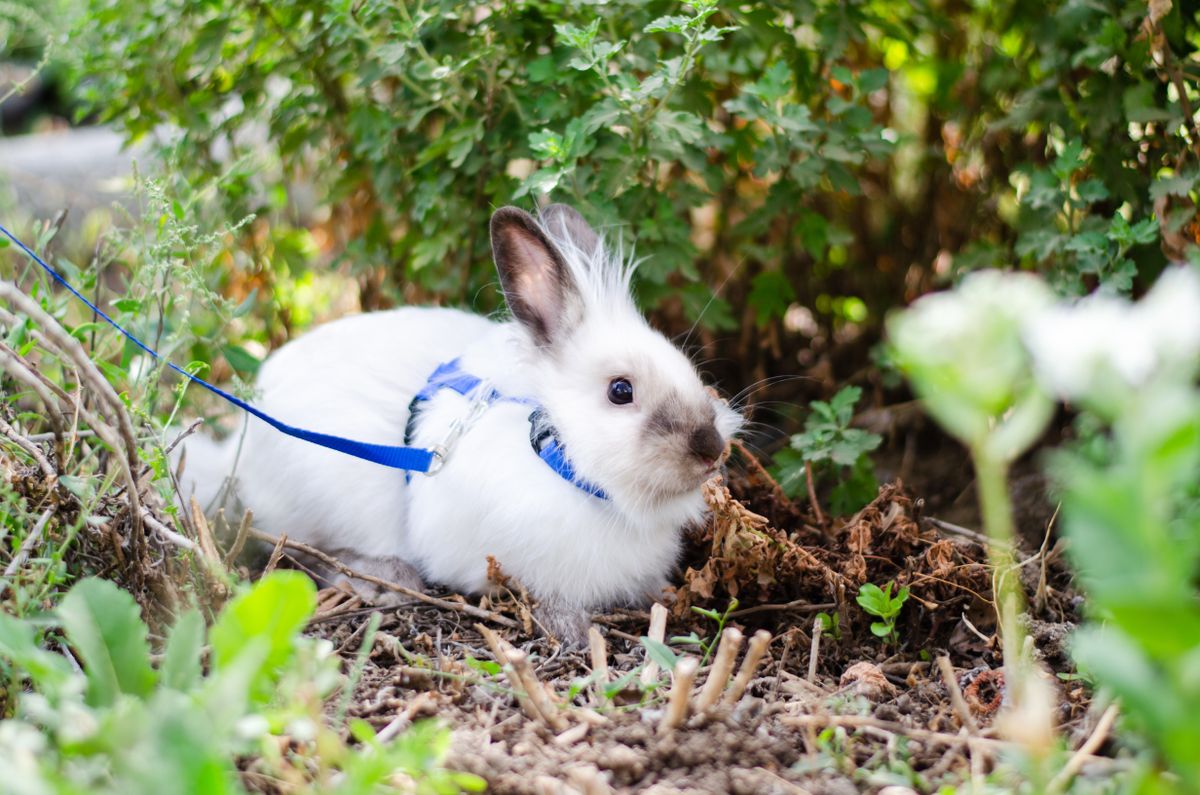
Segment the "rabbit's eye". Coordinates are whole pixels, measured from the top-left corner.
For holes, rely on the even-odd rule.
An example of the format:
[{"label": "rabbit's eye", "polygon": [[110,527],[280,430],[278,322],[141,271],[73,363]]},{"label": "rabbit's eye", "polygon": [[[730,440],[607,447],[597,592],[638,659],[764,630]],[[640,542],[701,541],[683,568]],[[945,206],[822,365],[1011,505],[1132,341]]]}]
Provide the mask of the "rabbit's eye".
[{"label": "rabbit's eye", "polygon": [[630,381],[624,378],[618,378],[612,380],[609,385],[608,392],[608,398],[610,402],[616,405],[625,405],[631,403],[633,399],[633,387]]}]

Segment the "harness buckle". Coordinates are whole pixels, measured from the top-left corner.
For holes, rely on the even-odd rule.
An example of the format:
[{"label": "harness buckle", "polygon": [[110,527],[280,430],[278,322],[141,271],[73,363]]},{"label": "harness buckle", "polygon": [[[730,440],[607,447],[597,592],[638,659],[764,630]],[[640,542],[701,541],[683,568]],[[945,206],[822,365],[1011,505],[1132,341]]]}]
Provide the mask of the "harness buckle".
[{"label": "harness buckle", "polygon": [[441,442],[430,448],[432,458],[428,470],[423,473],[427,476],[432,476],[442,469],[454,447],[462,436],[475,424],[491,405],[496,394],[488,382],[481,380],[470,394],[471,403],[467,411],[454,420]]}]

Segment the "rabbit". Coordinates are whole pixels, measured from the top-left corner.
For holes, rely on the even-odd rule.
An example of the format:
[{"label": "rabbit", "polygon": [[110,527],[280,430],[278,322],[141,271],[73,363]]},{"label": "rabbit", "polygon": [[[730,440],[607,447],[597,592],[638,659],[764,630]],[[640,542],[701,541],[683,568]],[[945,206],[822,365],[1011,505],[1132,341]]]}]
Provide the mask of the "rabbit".
[{"label": "rabbit", "polygon": [[[644,320],[630,295],[631,269],[572,207],[551,204],[536,217],[514,206],[497,209],[489,222],[494,261],[512,319],[499,321],[447,308],[404,308],[341,318],[287,343],[266,359],[258,376],[259,407],[287,423],[365,441],[398,444],[434,448],[471,409],[472,398],[444,388],[414,402],[438,366],[456,361],[461,371],[484,379],[502,398],[489,404],[455,442],[434,474],[408,474],[287,437],[251,417],[241,440],[235,435],[219,446],[202,439],[191,485],[202,504],[212,499],[236,461],[235,494],[263,530],[308,543],[340,559],[352,568],[419,590],[429,580],[469,594],[488,590],[488,556],[526,587],[540,605],[535,615],[549,633],[574,644],[585,639],[592,611],[620,605],[642,605],[661,595],[680,555],[683,529],[706,514],[701,485],[717,472],[730,440],[741,427],[741,416],[704,384],[688,358]],[[557,442],[575,480],[549,466],[535,451],[539,439]]]}]

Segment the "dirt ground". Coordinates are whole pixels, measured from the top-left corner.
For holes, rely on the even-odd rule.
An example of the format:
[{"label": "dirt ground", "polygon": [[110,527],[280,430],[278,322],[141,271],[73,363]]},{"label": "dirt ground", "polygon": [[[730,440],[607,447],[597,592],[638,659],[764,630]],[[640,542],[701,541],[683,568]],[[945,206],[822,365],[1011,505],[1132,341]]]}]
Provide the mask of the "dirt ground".
[{"label": "dirt ground", "polygon": [[[650,611],[621,611],[597,617],[592,649],[569,649],[536,631],[528,599],[511,580],[495,596],[471,603],[442,593],[443,606],[425,604],[385,611],[349,712],[389,735],[422,718],[436,717],[455,727],[450,766],[481,775],[494,793],[599,793],[624,790],[663,793],[851,793],[897,786],[926,791],[988,771],[1006,746],[991,726],[1004,695],[987,556],[978,532],[929,513],[927,503],[896,482],[883,487],[875,501],[851,518],[815,516],[786,498],[753,459],[738,457],[728,478],[706,486],[713,519],[691,533],[679,587],[671,594],[666,639],[693,633],[716,646],[717,623],[690,608],[725,611],[734,596],[739,602],[726,623],[751,642],[714,653],[684,689],[689,663],[677,664],[674,680],[664,671],[646,673],[648,654],[639,638],[654,633]],[[1033,492],[1027,508],[1018,507],[1026,537],[1038,540],[1017,555],[1031,611],[1028,627],[1038,657],[1053,675],[1071,672],[1065,645],[1079,606],[1048,525],[1049,511],[1038,483],[1017,476],[1015,489]],[[310,632],[329,639],[349,663],[361,650],[370,609],[342,591],[326,589]],[[890,582],[911,589],[897,625],[899,641],[880,640],[854,598],[861,584]],[[1074,748],[1095,726],[1087,688],[1061,676],[1055,680],[1059,733]],[[963,494],[962,470],[946,458],[948,493]],[[701,661],[697,647],[676,644],[675,653]],[[745,665],[756,643],[764,653],[756,665]],[[1096,757],[1083,770],[1103,770],[1107,759]],[[947,510],[956,508],[955,497],[934,497]],[[937,661],[946,656],[954,673],[948,677]],[[819,612],[832,624],[816,633]],[[972,515],[960,499],[956,516]]]}]

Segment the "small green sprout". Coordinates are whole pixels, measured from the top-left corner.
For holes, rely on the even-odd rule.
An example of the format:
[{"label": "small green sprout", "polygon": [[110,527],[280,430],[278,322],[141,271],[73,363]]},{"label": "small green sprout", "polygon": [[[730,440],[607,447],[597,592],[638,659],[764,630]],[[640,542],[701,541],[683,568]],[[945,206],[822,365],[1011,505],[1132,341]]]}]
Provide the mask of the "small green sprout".
[{"label": "small green sprout", "polygon": [[701,668],[706,664],[714,651],[730,616],[740,605],[736,598],[732,598],[724,612],[692,606],[691,610],[695,613],[707,618],[716,623],[716,631],[708,638],[702,638],[694,631],[685,636],[672,636],[669,642],[673,645],[694,646],[702,653]]},{"label": "small green sprout", "polygon": [[816,615],[816,621],[820,624],[822,633],[829,636],[836,641],[841,641],[841,632],[839,616],[837,613],[829,614],[831,613],[821,612]]},{"label": "small green sprout", "polygon": [[894,597],[891,594],[895,582],[888,582],[882,589],[872,583],[866,583],[860,587],[856,601],[867,613],[878,617],[882,620],[871,624],[871,632],[882,639],[895,641],[899,639],[895,624],[901,610],[909,595],[909,589],[905,586],[900,588]]}]

